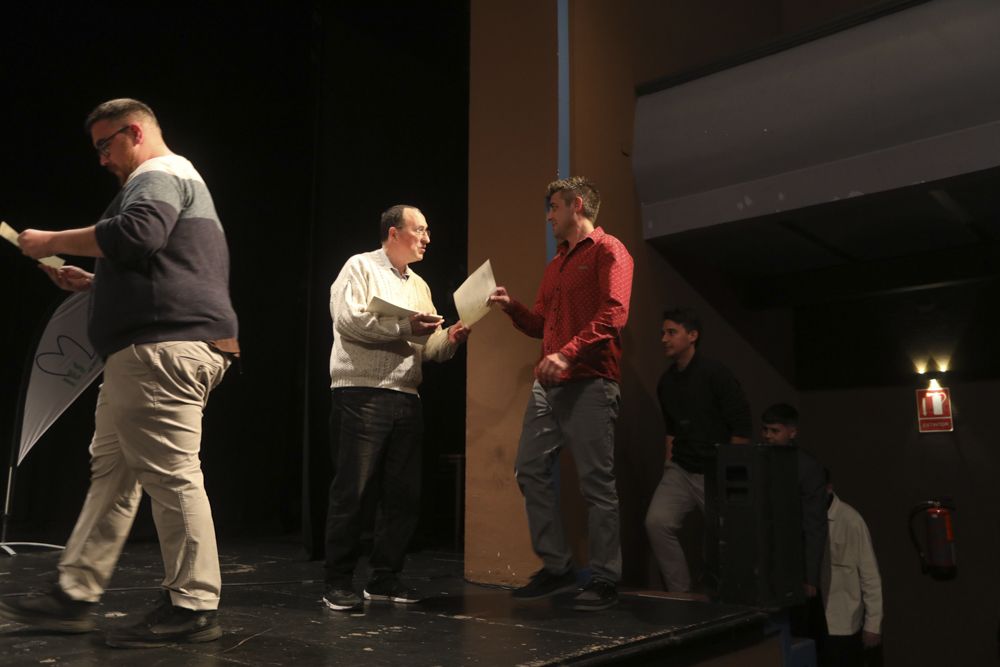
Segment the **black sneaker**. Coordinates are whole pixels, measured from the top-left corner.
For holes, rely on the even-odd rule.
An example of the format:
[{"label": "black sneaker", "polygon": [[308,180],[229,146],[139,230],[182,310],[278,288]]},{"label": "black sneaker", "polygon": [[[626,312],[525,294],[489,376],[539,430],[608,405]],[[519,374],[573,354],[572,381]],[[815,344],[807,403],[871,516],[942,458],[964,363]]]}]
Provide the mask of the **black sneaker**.
[{"label": "black sneaker", "polygon": [[618,596],[615,584],[601,579],[592,579],[573,599],[571,608],[580,611],[597,611],[609,608],[618,603]]},{"label": "black sneaker", "polygon": [[383,600],[404,604],[420,603],[423,599],[416,590],[405,585],[395,575],[373,579],[367,583],[364,589],[364,599],[376,601]]},{"label": "black sneaker", "polygon": [[553,574],[543,568],[534,574],[526,585],[512,591],[512,597],[526,600],[543,598],[576,588],[576,577],[574,571],[571,569],[561,574]]},{"label": "black sneaker", "polygon": [[351,587],[349,583],[347,584],[337,584],[329,585],[327,590],[323,597],[323,602],[328,608],[339,611],[355,611],[363,609],[363,602],[361,598]]},{"label": "black sneaker", "polygon": [[90,613],[96,603],[75,600],[69,597],[57,584],[50,593],[17,598],[11,598],[0,602],[0,618],[50,631],[68,633],[86,633],[97,627]]},{"label": "black sneaker", "polygon": [[105,640],[109,646],[117,648],[152,648],[185,643],[197,643],[213,641],[222,636],[222,630],[217,620],[216,610],[195,610],[174,606],[168,594],[165,590],[159,604],[137,624],[109,632]]}]

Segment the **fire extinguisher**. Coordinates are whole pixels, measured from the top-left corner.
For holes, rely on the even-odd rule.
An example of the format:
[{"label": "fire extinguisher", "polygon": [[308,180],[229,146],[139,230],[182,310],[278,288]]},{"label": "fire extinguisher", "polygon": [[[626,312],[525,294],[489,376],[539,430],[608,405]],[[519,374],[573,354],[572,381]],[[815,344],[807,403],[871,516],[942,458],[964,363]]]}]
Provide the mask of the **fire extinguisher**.
[{"label": "fire extinguisher", "polygon": [[[957,509],[943,500],[934,499],[919,503],[911,510],[909,525],[911,539],[921,558],[922,572],[938,580],[949,580],[955,578],[957,573],[955,537],[951,513]],[[914,526],[914,519],[922,515],[924,519],[926,548],[922,548]]]}]

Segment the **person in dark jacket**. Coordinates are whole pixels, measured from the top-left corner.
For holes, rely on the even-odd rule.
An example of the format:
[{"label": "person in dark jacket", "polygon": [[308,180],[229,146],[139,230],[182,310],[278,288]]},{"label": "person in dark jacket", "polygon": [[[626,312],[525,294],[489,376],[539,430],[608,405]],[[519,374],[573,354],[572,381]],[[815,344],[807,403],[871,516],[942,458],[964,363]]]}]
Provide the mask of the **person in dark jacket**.
[{"label": "person in dark jacket", "polygon": [[770,445],[796,447],[798,475],[797,479],[801,508],[805,604],[790,608],[791,631],[794,635],[811,637],[818,642],[824,635],[826,626],[823,617],[823,607],[818,594],[820,585],[821,565],[826,548],[828,533],[826,477],[824,466],[810,453],[802,448],[798,440],[799,413],[793,406],[779,402],[768,407],[761,415],[761,433],[763,442]]},{"label": "person in dark jacket", "polygon": [[673,592],[691,592],[691,582],[688,567],[678,534],[685,517],[696,508],[705,514],[704,470],[706,461],[711,460],[716,444],[748,444],[752,429],[750,408],[739,381],[725,365],[697,352],[702,327],[697,314],[687,307],[665,310],[662,334],[665,355],[673,363],[660,378],[657,393],[666,429],[666,457],[663,475],[647,511],[645,526],[667,590]]},{"label": "person in dark jacket", "polygon": [[807,598],[814,598],[818,591],[821,562],[827,539],[827,503],[824,467],[813,455],[801,447],[797,441],[799,413],[792,405],[780,403],[769,406],[762,414],[762,440],[768,445],[797,446],[798,472],[798,483],[801,505],[805,580],[803,586]]}]

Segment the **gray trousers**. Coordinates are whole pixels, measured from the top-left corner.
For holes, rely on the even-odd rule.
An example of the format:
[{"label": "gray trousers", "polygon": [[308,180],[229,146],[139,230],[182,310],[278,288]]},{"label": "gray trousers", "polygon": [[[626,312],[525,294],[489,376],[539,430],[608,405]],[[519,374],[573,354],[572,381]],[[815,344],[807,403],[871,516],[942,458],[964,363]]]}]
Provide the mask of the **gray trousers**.
[{"label": "gray trousers", "polygon": [[663,475],[647,511],[645,525],[649,539],[667,590],[673,592],[690,592],[691,584],[689,571],[684,553],[678,537],[678,533],[686,516],[696,508],[704,514],[705,506],[704,475],[691,473],[671,461],[666,461]]},{"label": "gray trousers", "polygon": [[566,538],[560,514],[558,492],[553,482],[553,469],[558,463],[558,455],[564,445],[569,447],[577,467],[581,493],[588,507],[588,530],[590,563],[593,577],[614,583],[620,581],[621,569],[618,499],[614,473],[614,431],[620,407],[620,391],[617,383],[600,378],[545,388],[535,381],[526,410],[515,467],[516,479],[524,496],[533,549],[542,560],[546,571],[561,573],[572,568],[572,556]]}]

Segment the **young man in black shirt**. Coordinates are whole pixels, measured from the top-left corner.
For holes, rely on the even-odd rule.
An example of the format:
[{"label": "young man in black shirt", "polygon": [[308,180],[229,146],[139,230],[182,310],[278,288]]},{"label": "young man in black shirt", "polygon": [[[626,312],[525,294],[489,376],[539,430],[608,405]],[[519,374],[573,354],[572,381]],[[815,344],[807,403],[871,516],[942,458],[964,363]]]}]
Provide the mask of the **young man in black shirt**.
[{"label": "young man in black shirt", "polygon": [[667,590],[674,592],[691,592],[691,582],[685,556],[677,535],[685,517],[696,508],[704,514],[704,465],[714,454],[714,445],[724,443],[749,444],[752,427],[750,408],[739,382],[724,365],[696,352],[702,326],[696,313],[687,307],[665,310],[662,337],[666,357],[674,363],[660,378],[657,392],[666,428],[666,458],[663,475],[647,511],[645,526]]}]

